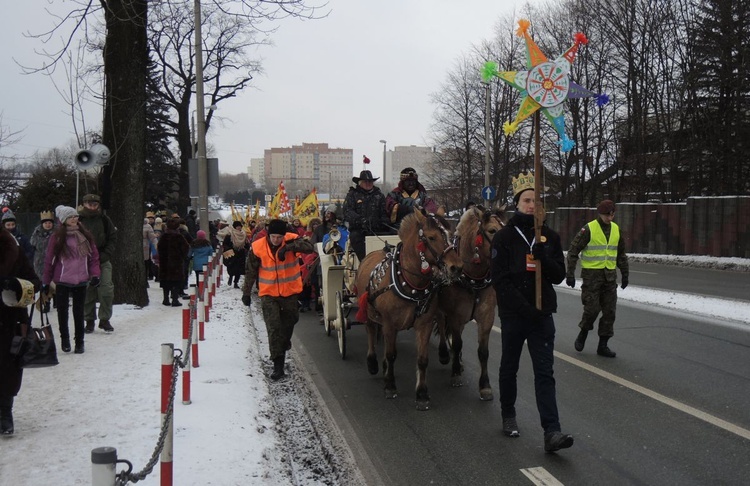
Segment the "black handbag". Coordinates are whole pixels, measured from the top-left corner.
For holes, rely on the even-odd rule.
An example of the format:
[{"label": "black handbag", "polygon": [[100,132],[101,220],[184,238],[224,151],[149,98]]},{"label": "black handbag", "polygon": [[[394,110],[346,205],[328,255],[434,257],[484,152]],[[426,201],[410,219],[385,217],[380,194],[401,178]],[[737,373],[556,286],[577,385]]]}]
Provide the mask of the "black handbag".
[{"label": "black handbag", "polygon": [[58,365],[57,351],[48,315],[44,312],[40,312],[42,324],[41,328],[34,328],[31,324],[35,307],[32,306],[31,315],[29,319],[29,324],[21,324],[21,334],[13,337],[11,348],[11,354],[16,356],[18,363],[21,368],[40,368]]}]

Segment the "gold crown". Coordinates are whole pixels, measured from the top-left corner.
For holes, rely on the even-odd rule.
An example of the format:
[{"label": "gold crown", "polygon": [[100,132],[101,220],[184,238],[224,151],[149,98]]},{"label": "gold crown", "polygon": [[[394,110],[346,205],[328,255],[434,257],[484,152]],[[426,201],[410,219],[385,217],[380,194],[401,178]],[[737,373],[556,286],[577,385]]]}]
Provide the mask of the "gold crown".
[{"label": "gold crown", "polygon": [[519,173],[518,177],[512,178],[512,182],[513,194],[514,196],[526,190],[531,189],[533,190],[535,181],[533,172],[522,172],[524,173]]},{"label": "gold crown", "polygon": [[54,214],[50,211],[44,211],[40,213],[40,220],[43,221],[47,220],[55,222],[54,221]]}]

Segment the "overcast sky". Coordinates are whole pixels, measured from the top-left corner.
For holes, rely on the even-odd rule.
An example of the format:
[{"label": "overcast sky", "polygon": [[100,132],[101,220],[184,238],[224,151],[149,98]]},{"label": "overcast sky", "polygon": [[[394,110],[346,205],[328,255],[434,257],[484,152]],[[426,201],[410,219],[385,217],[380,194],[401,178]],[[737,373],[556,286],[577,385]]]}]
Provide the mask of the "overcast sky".
[{"label": "overcast sky", "polygon": [[[470,51],[472,45],[491,38],[499,17],[521,11],[524,0],[328,0],[331,11],[327,18],[315,21],[284,20],[272,39],[276,46],[264,47],[256,53],[262,60],[264,71],[240,97],[220,104],[209,134],[209,144],[213,145],[222,172],[237,173],[245,171],[251,158],[263,157],[263,149],[309,143],[327,142],[330,146],[354,149],[354,174],[359,172],[363,155],[371,157],[374,175],[381,176],[383,144],[378,141],[385,138],[389,149],[396,145],[429,145],[429,131],[434,107],[430,102],[430,94],[436,92],[461,55]],[[40,42],[22,37],[24,31],[39,31],[52,24],[52,20],[44,11],[48,0],[5,0],[0,18],[0,37],[3,74],[0,78],[3,124],[11,130],[23,130],[23,140],[14,146],[0,148],[0,154],[26,156],[69,144],[74,137],[65,105],[48,78],[41,75],[23,76],[13,59],[30,64],[42,62],[34,53]],[[89,124],[99,127],[101,108],[91,107]]]}]

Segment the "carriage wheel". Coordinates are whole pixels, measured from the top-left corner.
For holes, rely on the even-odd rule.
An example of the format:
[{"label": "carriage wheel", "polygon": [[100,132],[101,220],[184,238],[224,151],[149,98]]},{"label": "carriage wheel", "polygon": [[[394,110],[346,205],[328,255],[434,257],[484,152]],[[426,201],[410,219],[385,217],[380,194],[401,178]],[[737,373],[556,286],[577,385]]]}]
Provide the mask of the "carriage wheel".
[{"label": "carriage wheel", "polygon": [[346,331],[347,323],[345,315],[344,317],[342,291],[336,291],[336,327],[338,335],[338,340],[339,348],[342,359],[345,359],[346,355]]}]

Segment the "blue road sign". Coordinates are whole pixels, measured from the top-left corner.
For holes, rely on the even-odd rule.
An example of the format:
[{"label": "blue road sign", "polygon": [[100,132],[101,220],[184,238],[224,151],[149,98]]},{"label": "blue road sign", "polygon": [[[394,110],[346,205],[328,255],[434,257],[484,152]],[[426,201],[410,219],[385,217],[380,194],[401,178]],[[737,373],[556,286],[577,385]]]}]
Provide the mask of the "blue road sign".
[{"label": "blue road sign", "polygon": [[482,195],[483,199],[490,201],[494,200],[496,196],[496,189],[492,186],[486,186],[482,188]]}]

